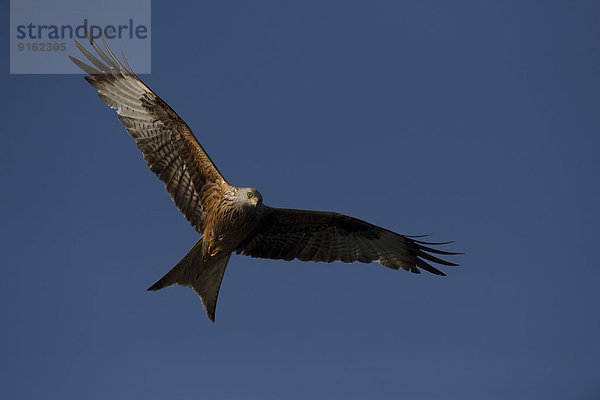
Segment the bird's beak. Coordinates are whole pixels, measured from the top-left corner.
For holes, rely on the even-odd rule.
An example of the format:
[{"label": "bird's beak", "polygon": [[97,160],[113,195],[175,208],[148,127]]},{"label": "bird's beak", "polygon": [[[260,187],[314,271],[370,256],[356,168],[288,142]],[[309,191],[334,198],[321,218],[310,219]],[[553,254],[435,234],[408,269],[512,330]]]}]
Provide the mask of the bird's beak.
[{"label": "bird's beak", "polygon": [[253,205],[256,206],[258,202],[258,198],[255,196],[250,199],[250,200]]}]

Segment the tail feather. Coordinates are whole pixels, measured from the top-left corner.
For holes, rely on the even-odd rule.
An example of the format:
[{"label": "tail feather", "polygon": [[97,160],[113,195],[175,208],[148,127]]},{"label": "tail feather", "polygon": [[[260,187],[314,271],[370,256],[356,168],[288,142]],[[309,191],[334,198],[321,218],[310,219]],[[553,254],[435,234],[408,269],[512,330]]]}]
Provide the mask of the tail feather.
[{"label": "tail feather", "polygon": [[231,252],[227,256],[221,257],[215,260],[209,260],[209,262],[196,281],[189,285],[200,297],[208,316],[212,322],[215,322],[215,312],[218,295],[224,273],[231,255]]},{"label": "tail feather", "polygon": [[192,281],[191,275],[194,270],[193,266],[200,268],[202,261],[202,237],[188,252],[184,258],[166,274],[149,288],[146,290],[151,291],[157,291],[175,284],[186,286]]},{"label": "tail feather", "polygon": [[159,280],[146,290],[151,291],[157,291],[175,284],[192,288],[200,297],[203,305],[211,321],[215,322],[215,312],[218,295],[222,279],[231,254],[226,255],[205,260],[202,253],[202,239],[200,239],[180,262]]}]

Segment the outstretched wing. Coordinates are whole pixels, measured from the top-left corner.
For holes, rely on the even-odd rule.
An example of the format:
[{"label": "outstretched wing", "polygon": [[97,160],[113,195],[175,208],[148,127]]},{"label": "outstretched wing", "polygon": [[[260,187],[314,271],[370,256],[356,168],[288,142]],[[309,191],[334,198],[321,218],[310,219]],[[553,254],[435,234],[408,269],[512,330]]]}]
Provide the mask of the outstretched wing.
[{"label": "outstretched wing", "polygon": [[125,61],[127,68],[116,58],[102,39],[109,56],[101,50],[88,34],[90,43],[100,59],[89,52],[75,40],[75,44],[94,67],[72,57],[69,57],[77,66],[89,74],[85,79],[98,90],[98,96],[110,107],[117,110],[119,120],[125,127],[129,134],[136,142],[151,170],[164,182],[166,189],[179,210],[196,230],[201,233],[207,201],[212,198],[212,194],[225,184],[225,180],[184,121],[160,98],[139,79]]},{"label": "outstretched wing", "polygon": [[450,255],[461,254],[438,250],[426,246],[447,243],[428,243],[394,233],[361,220],[336,213],[273,208],[265,207],[257,228],[237,249],[237,253],[259,258],[291,260],[296,258],[302,261],[328,262],[339,261],[350,263],[357,261],[367,263],[375,261],[391,269],[402,269],[420,274],[419,268],[438,275],[446,275],[428,263],[427,261],[447,266],[458,265],[444,260],[430,254]]}]

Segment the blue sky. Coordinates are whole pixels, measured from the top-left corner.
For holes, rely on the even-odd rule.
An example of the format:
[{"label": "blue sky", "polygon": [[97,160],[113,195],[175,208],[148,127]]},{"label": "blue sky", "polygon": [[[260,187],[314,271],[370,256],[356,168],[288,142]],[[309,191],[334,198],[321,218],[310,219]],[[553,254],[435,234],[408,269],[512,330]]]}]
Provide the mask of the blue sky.
[{"label": "blue sky", "polygon": [[[459,268],[445,268],[448,277],[392,271],[375,264],[277,262],[237,256],[231,259],[221,290],[215,324],[209,321],[193,291],[177,287],[150,294],[144,290],[178,262],[199,237],[175,208],[117,119],[79,75],[9,75],[8,50],[2,51],[1,102],[4,115],[0,151],[2,280],[0,378],[6,398],[280,399],[381,398],[434,399],[591,399],[600,396],[599,266],[595,254],[599,223],[600,39],[598,2],[522,1],[317,1],[152,2],[152,73],[141,78],[184,118],[230,183],[258,188],[269,206],[336,210],[405,234],[432,233],[432,240],[456,240],[448,249],[462,251]],[[3,14],[8,20],[8,2],[2,2]],[[8,49],[8,29],[0,32]]]}]

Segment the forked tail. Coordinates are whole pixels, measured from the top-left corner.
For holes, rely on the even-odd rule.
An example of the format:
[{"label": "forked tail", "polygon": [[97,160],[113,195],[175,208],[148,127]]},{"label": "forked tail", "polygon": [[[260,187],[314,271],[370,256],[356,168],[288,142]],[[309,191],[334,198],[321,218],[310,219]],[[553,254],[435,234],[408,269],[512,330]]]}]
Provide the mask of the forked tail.
[{"label": "forked tail", "polygon": [[200,239],[180,262],[152,286],[147,289],[149,291],[157,291],[175,284],[190,287],[200,296],[203,305],[211,321],[215,322],[215,312],[218,294],[224,273],[231,254],[222,255],[204,260],[202,252],[202,239]]}]

